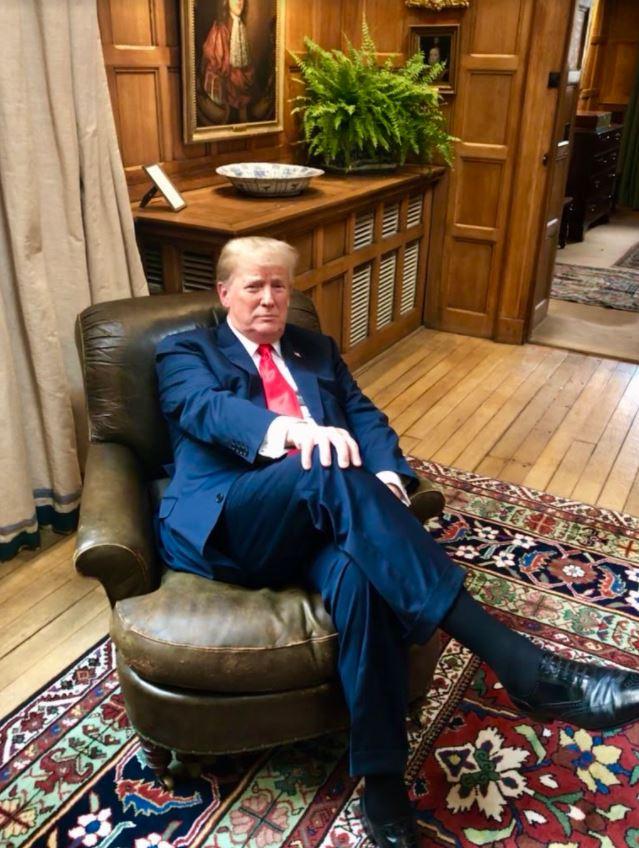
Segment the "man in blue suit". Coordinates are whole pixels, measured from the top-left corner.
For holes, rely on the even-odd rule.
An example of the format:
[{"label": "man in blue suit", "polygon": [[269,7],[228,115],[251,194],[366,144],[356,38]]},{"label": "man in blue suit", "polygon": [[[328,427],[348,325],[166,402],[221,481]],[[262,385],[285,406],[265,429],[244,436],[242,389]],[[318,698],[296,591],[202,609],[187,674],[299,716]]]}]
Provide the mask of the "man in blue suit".
[{"label": "man in blue suit", "polygon": [[254,587],[304,580],[320,591],[339,634],[338,668],[351,717],[350,770],[366,777],[361,809],[367,833],[383,848],[416,846],[415,826],[403,780],[406,759],[407,645],[425,642],[439,626],[490,663],[516,706],[538,718],[570,720],[586,728],[610,727],[639,717],[639,675],[582,664],[552,656],[490,616],[463,588],[464,571],[450,560],[407,508],[407,494],[417,482],[384,415],[361,393],[331,338],[285,324],[297,253],[288,245],[268,238],[235,239],[224,247],[218,265],[218,293],[228,312],[226,324],[168,336],[157,347],[157,367],[161,405],[169,425],[174,454],[175,470],[160,506],[158,528],[163,557],[170,567]]}]

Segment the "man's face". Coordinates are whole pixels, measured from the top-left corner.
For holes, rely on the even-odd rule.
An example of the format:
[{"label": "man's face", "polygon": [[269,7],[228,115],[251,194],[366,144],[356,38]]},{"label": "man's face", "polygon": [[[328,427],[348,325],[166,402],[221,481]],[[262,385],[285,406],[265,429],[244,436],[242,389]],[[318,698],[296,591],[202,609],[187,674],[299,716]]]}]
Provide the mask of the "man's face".
[{"label": "man's face", "polygon": [[290,296],[290,278],[288,268],[267,257],[258,257],[254,260],[248,259],[240,260],[237,268],[226,282],[218,282],[217,287],[221,302],[227,308],[230,319],[234,327],[257,344],[273,343],[281,338],[285,326]]},{"label": "man's face", "polygon": [[244,7],[244,0],[229,0],[229,7],[232,14],[239,16],[242,14]]}]

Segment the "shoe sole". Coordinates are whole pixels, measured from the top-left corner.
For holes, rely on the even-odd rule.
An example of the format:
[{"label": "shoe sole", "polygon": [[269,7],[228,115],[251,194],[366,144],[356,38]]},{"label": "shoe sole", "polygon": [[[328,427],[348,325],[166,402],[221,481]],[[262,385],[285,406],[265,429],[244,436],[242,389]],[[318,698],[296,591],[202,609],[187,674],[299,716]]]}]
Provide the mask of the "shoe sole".
[{"label": "shoe sole", "polygon": [[561,719],[550,714],[545,714],[528,712],[516,704],[513,704],[520,710],[521,714],[533,720],[546,725],[551,725],[558,721],[592,732],[615,730],[623,727],[633,722],[633,719],[628,719],[626,722],[594,727],[588,727],[582,724],[572,722],[568,719]]}]

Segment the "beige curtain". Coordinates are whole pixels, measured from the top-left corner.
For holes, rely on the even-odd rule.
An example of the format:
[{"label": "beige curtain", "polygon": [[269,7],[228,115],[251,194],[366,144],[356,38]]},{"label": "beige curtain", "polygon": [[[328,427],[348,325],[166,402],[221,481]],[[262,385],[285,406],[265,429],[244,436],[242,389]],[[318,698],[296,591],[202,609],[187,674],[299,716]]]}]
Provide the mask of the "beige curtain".
[{"label": "beige curtain", "polygon": [[64,530],[74,526],[81,489],[79,447],[84,439],[82,381],[73,337],[76,313],[95,302],[149,293],[136,247],[124,174],[117,144],[100,43],[95,0],[1,0],[0,7],[0,392],[4,399],[0,411],[0,559],[7,559],[23,544],[37,545],[39,522]]}]

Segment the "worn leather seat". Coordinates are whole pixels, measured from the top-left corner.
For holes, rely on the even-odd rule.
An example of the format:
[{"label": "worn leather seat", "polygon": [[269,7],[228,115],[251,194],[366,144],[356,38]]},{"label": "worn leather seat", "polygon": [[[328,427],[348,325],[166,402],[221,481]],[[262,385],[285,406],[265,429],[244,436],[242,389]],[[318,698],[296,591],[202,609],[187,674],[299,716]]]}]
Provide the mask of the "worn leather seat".
[{"label": "worn leather seat", "polygon": [[122,658],[132,669],[152,682],[208,691],[245,692],[248,680],[253,692],[282,691],[326,682],[333,677],[337,637],[319,596],[294,585],[278,591],[266,589],[250,591],[234,585],[203,580],[198,575],[167,571],[158,590],[143,596],[120,601],[114,610],[112,634]]},{"label": "worn leather seat", "polygon": [[[158,559],[153,535],[152,504],[172,455],[157,396],[153,354],[158,341],[167,334],[220,321],[225,313],[210,294],[190,294],[115,301],[90,307],[78,317],[77,338],[84,373],[91,442],[88,457],[75,560],[79,572],[100,579],[114,608],[111,634],[117,649],[119,674],[127,712],[157,773],[164,773],[171,749],[181,753],[213,754],[247,750],[313,736],[348,726],[348,716],[336,674],[337,636],[319,595],[300,586],[252,590],[166,569]],[[411,697],[423,695],[431,680],[438,649],[434,639],[424,646],[414,646],[411,653]],[[311,300],[295,291],[289,320],[318,330],[319,326]]]}]

